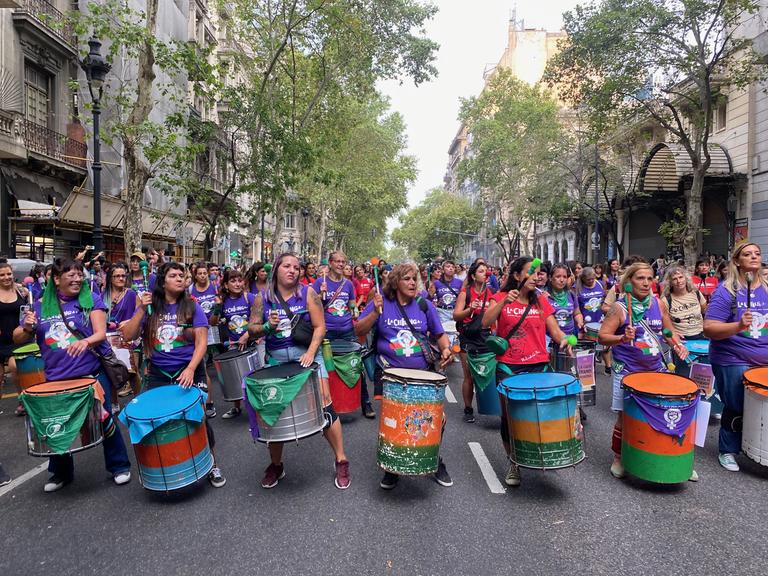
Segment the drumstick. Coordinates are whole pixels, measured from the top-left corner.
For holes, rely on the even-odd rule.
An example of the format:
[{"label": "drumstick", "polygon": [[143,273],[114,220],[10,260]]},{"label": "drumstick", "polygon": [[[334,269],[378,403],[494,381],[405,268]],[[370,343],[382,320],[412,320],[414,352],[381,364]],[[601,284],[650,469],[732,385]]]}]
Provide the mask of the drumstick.
[{"label": "drumstick", "polygon": [[[375,283],[376,293],[380,295],[379,280],[378,271],[379,257],[372,257],[370,261],[374,272]],[[377,307],[378,314],[382,314],[382,310],[381,307]]]},{"label": "drumstick", "polygon": [[33,296],[31,288],[34,282],[33,278],[28,276],[24,278],[23,282],[28,291],[28,302],[29,306],[33,306]]},{"label": "drumstick", "polygon": [[632,286],[631,283],[627,283],[624,285],[624,289],[626,301],[626,305],[628,312],[628,318],[629,326],[633,328],[633,321],[631,312],[632,306],[632,298],[631,294],[632,290]]},{"label": "drumstick", "polygon": [[748,310],[751,308],[751,290],[752,278],[752,274],[748,272],[745,276],[747,283],[746,305]]},{"label": "drumstick", "polygon": [[[662,330],[662,335],[672,340],[673,344],[678,347],[681,347],[682,345],[678,339],[676,338],[671,330],[667,328]],[[687,364],[691,364],[690,358],[686,357],[684,360]]]},{"label": "drumstick", "polygon": [[[532,261],[527,273],[526,278],[526,279],[534,274],[536,269],[537,268],[541,266],[541,260],[538,258],[534,258]],[[525,281],[524,279],[523,284]]]},{"label": "drumstick", "polygon": [[[150,290],[148,278],[148,263],[144,260],[139,261],[139,266],[142,273],[144,282],[145,288],[148,292]],[[150,303],[147,307],[147,315],[150,316],[152,315],[152,306]]]}]

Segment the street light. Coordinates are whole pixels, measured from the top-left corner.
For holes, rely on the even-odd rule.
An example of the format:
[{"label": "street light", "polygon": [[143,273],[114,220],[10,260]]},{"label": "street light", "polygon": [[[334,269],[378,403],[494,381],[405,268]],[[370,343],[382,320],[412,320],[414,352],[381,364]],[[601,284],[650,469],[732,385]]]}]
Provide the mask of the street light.
[{"label": "street light", "polygon": [[101,175],[99,121],[100,117],[100,100],[102,96],[103,86],[107,74],[112,66],[105,60],[100,51],[102,42],[95,38],[91,38],[88,43],[91,51],[81,62],[81,66],[85,73],[93,105],[92,109],[94,130],[93,135],[93,157],[92,168],[93,190],[93,244],[95,252],[100,252],[104,249],[103,234],[101,223]]},{"label": "street light", "polygon": [[301,212],[303,219],[303,238],[301,254],[303,261],[306,261],[306,254],[308,246],[308,238],[307,221],[311,211],[307,208],[302,208]]}]

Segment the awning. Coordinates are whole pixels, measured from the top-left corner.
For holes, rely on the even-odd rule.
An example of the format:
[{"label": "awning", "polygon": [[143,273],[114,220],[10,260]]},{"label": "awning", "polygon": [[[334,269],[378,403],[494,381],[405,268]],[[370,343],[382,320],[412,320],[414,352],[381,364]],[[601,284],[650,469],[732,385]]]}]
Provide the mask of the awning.
[{"label": "awning", "polygon": [[25,170],[4,166],[0,170],[5,181],[12,195],[18,200],[33,202],[53,206],[62,206],[70,195],[72,191],[72,186],[62,181]]},{"label": "awning", "polygon": [[[682,145],[674,143],[660,143],[653,147],[644,161],[640,174],[640,184],[645,193],[668,192],[675,193],[679,191],[680,182],[684,177],[692,175],[692,164],[689,154]],[[733,166],[727,151],[718,144],[710,144],[708,147],[711,159],[711,163],[706,173],[706,177],[728,177],[733,176]]]},{"label": "awning", "polygon": [[47,204],[23,200],[17,200],[20,216],[27,218],[36,218],[48,220],[56,218],[58,210],[54,207]]},{"label": "awning", "polygon": [[[76,223],[93,225],[93,193],[83,188],[75,188],[59,212],[60,220]],[[124,207],[122,199],[102,194],[101,199],[101,212],[102,226],[106,228],[119,228],[124,215]]]}]

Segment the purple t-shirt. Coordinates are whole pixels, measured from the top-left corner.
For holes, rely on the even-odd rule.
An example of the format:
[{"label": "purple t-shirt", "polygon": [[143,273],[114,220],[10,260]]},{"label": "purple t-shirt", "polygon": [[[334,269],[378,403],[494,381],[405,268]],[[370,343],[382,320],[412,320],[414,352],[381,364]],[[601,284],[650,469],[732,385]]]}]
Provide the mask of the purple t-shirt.
[{"label": "purple t-shirt", "polygon": [[435,292],[435,297],[438,307],[448,309],[453,309],[458,295],[461,290],[462,285],[462,281],[455,277],[449,282],[444,282],[441,280],[434,280]]},{"label": "purple t-shirt", "polygon": [[[620,368],[619,373],[628,374],[640,371],[666,371],[662,352],[659,346],[662,340],[662,316],[657,298],[652,295],[650,305],[644,316],[644,321],[657,337],[655,338],[647,333],[643,326],[635,321],[636,337],[634,342],[623,343],[612,346],[614,366]],[[613,334],[618,335],[624,334],[628,321],[626,313],[624,320]]]},{"label": "purple t-shirt", "polygon": [[131,286],[136,293],[139,294],[150,291],[149,292],[153,291],[156,283],[156,274],[152,273],[148,273],[148,286],[144,281],[143,277],[137,278],[139,279],[133,277],[129,271],[129,279],[131,283]]},{"label": "purple t-shirt", "polygon": [[[724,366],[741,365],[757,366],[768,365],[768,293],[763,286],[759,286],[751,294],[750,308],[753,318],[752,324],[750,328],[726,339],[711,341],[709,354],[711,363]],[[747,309],[746,292],[746,287],[740,288],[736,295],[735,313],[732,315],[733,297],[723,284],[717,287],[712,296],[705,316],[705,320],[714,320],[728,323],[738,321]]]},{"label": "purple t-shirt", "polygon": [[[265,296],[263,310],[263,321],[268,322],[269,314],[271,310],[277,311],[279,320],[277,328],[275,332],[266,336],[266,350],[273,350],[285,349],[294,346],[298,346],[294,342],[291,335],[291,320],[281,304],[278,302],[270,302]],[[301,284],[299,296],[292,296],[284,302],[294,315],[300,315],[306,322],[311,322],[308,312],[307,305],[307,293],[308,287]]]},{"label": "purple t-shirt", "polygon": [[[177,319],[177,304],[166,304],[164,313],[158,326],[156,334],[151,335],[152,354],[149,359],[153,365],[169,373],[174,374],[187,366],[193,356],[195,345],[194,338],[187,340],[184,335],[184,329],[190,326],[179,325]],[[196,303],[191,328],[208,327],[208,321],[200,305]]]},{"label": "purple t-shirt", "polygon": [[189,289],[189,292],[192,297],[200,306],[205,314],[206,318],[210,319],[213,313],[217,292],[213,283],[209,283],[208,287],[202,291],[198,290],[195,284],[192,284]]},{"label": "purple t-shirt", "polygon": [[108,323],[112,323],[119,324],[124,321],[129,320],[133,317],[136,308],[137,294],[131,289],[127,289],[123,297],[117,304],[113,305],[109,311],[108,319]]},{"label": "purple t-shirt", "polygon": [[603,314],[601,307],[605,296],[605,292],[600,282],[596,281],[594,286],[590,288],[582,286],[581,292],[577,294],[579,306],[585,323],[598,323],[602,322]]},{"label": "purple t-shirt", "polygon": [[227,297],[224,301],[222,307],[222,314],[230,342],[235,342],[247,331],[251,308],[256,298],[255,294],[244,293],[236,297]]},{"label": "purple t-shirt", "polygon": [[[425,359],[418,341],[411,331],[396,302],[385,297],[383,301],[383,312],[377,320],[377,353],[384,358],[389,365],[393,367],[427,370],[428,366]],[[425,301],[427,305],[427,312],[423,313],[415,297],[410,303],[403,307],[413,327],[416,331],[424,333],[429,332],[431,336],[438,337],[445,333],[436,309],[431,302]],[[373,312],[374,306],[372,300],[361,314],[360,321]]]},{"label": "purple t-shirt", "polygon": [[[326,324],[326,329],[341,332],[349,332],[353,330],[351,309],[349,303],[356,301],[356,296],[353,284],[349,279],[344,278],[340,281],[334,281],[327,277],[326,284],[327,290],[326,299],[322,301],[324,312],[324,317]],[[320,295],[320,287],[323,282],[321,278],[313,283],[313,289]],[[332,296],[336,297],[331,301]]]},{"label": "purple t-shirt", "polygon": [[561,330],[567,335],[577,334],[576,326],[574,320],[574,313],[577,308],[576,296],[570,291],[566,289],[567,303],[565,306],[560,306],[555,300],[551,293],[548,293],[548,299],[553,309],[555,318]]},{"label": "purple t-shirt", "polygon": [[[47,380],[62,380],[79,378],[89,375],[94,375],[99,372],[101,368],[99,360],[94,353],[87,351],[74,358],[67,354],[66,348],[79,339],[68,328],[69,322],[74,322],[75,327],[86,337],[93,335],[93,330],[89,316],[85,315],[79,304],[78,297],[72,298],[61,297],[62,302],[61,307],[64,313],[65,321],[59,313],[47,318],[42,318],[41,311],[42,301],[34,302],[34,310],[39,320],[36,335],[36,340],[41,350],[44,363],[45,376]],[[106,309],[99,295],[93,294],[94,305],[93,310],[105,311]],[[109,345],[102,341],[98,350],[104,353],[109,352]]]}]

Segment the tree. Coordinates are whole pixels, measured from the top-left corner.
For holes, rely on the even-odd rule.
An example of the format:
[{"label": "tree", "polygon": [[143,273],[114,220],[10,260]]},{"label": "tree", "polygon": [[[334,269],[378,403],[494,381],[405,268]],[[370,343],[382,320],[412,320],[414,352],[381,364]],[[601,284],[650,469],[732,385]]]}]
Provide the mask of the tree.
[{"label": "tree", "polygon": [[586,109],[597,132],[651,117],[684,147],[692,163],[693,177],[690,189],[686,191],[686,232],[682,242],[687,263],[692,266],[701,250],[701,233],[703,220],[702,193],[705,175],[711,163],[708,141],[712,126],[712,111],[718,97],[730,89],[738,89],[765,77],[765,66],[753,49],[751,41],[740,36],[740,25],[757,12],[759,2],[749,0],[604,0],[599,3],[578,7],[564,15],[564,28],[568,36],[561,44],[561,51],[549,64],[546,76],[564,98]]},{"label": "tree", "polygon": [[465,240],[478,232],[481,222],[480,210],[473,208],[467,199],[446,191],[440,187],[429,192],[426,197],[420,204],[409,210],[400,218],[400,226],[393,231],[392,239],[395,244],[403,248],[410,254],[422,260],[430,260],[440,256],[453,258]]},{"label": "tree", "polygon": [[505,253],[506,259],[510,259],[514,244],[523,242],[523,250],[527,251],[527,225],[537,218],[555,218],[571,209],[572,203],[561,180],[551,178],[557,172],[554,160],[560,156],[563,131],[558,116],[558,103],[539,86],[531,86],[513,76],[509,70],[499,69],[479,96],[462,100],[459,117],[472,137],[471,152],[459,165],[459,175],[462,182],[471,180],[481,188],[485,204],[495,216],[496,224],[494,231],[497,243]]}]

